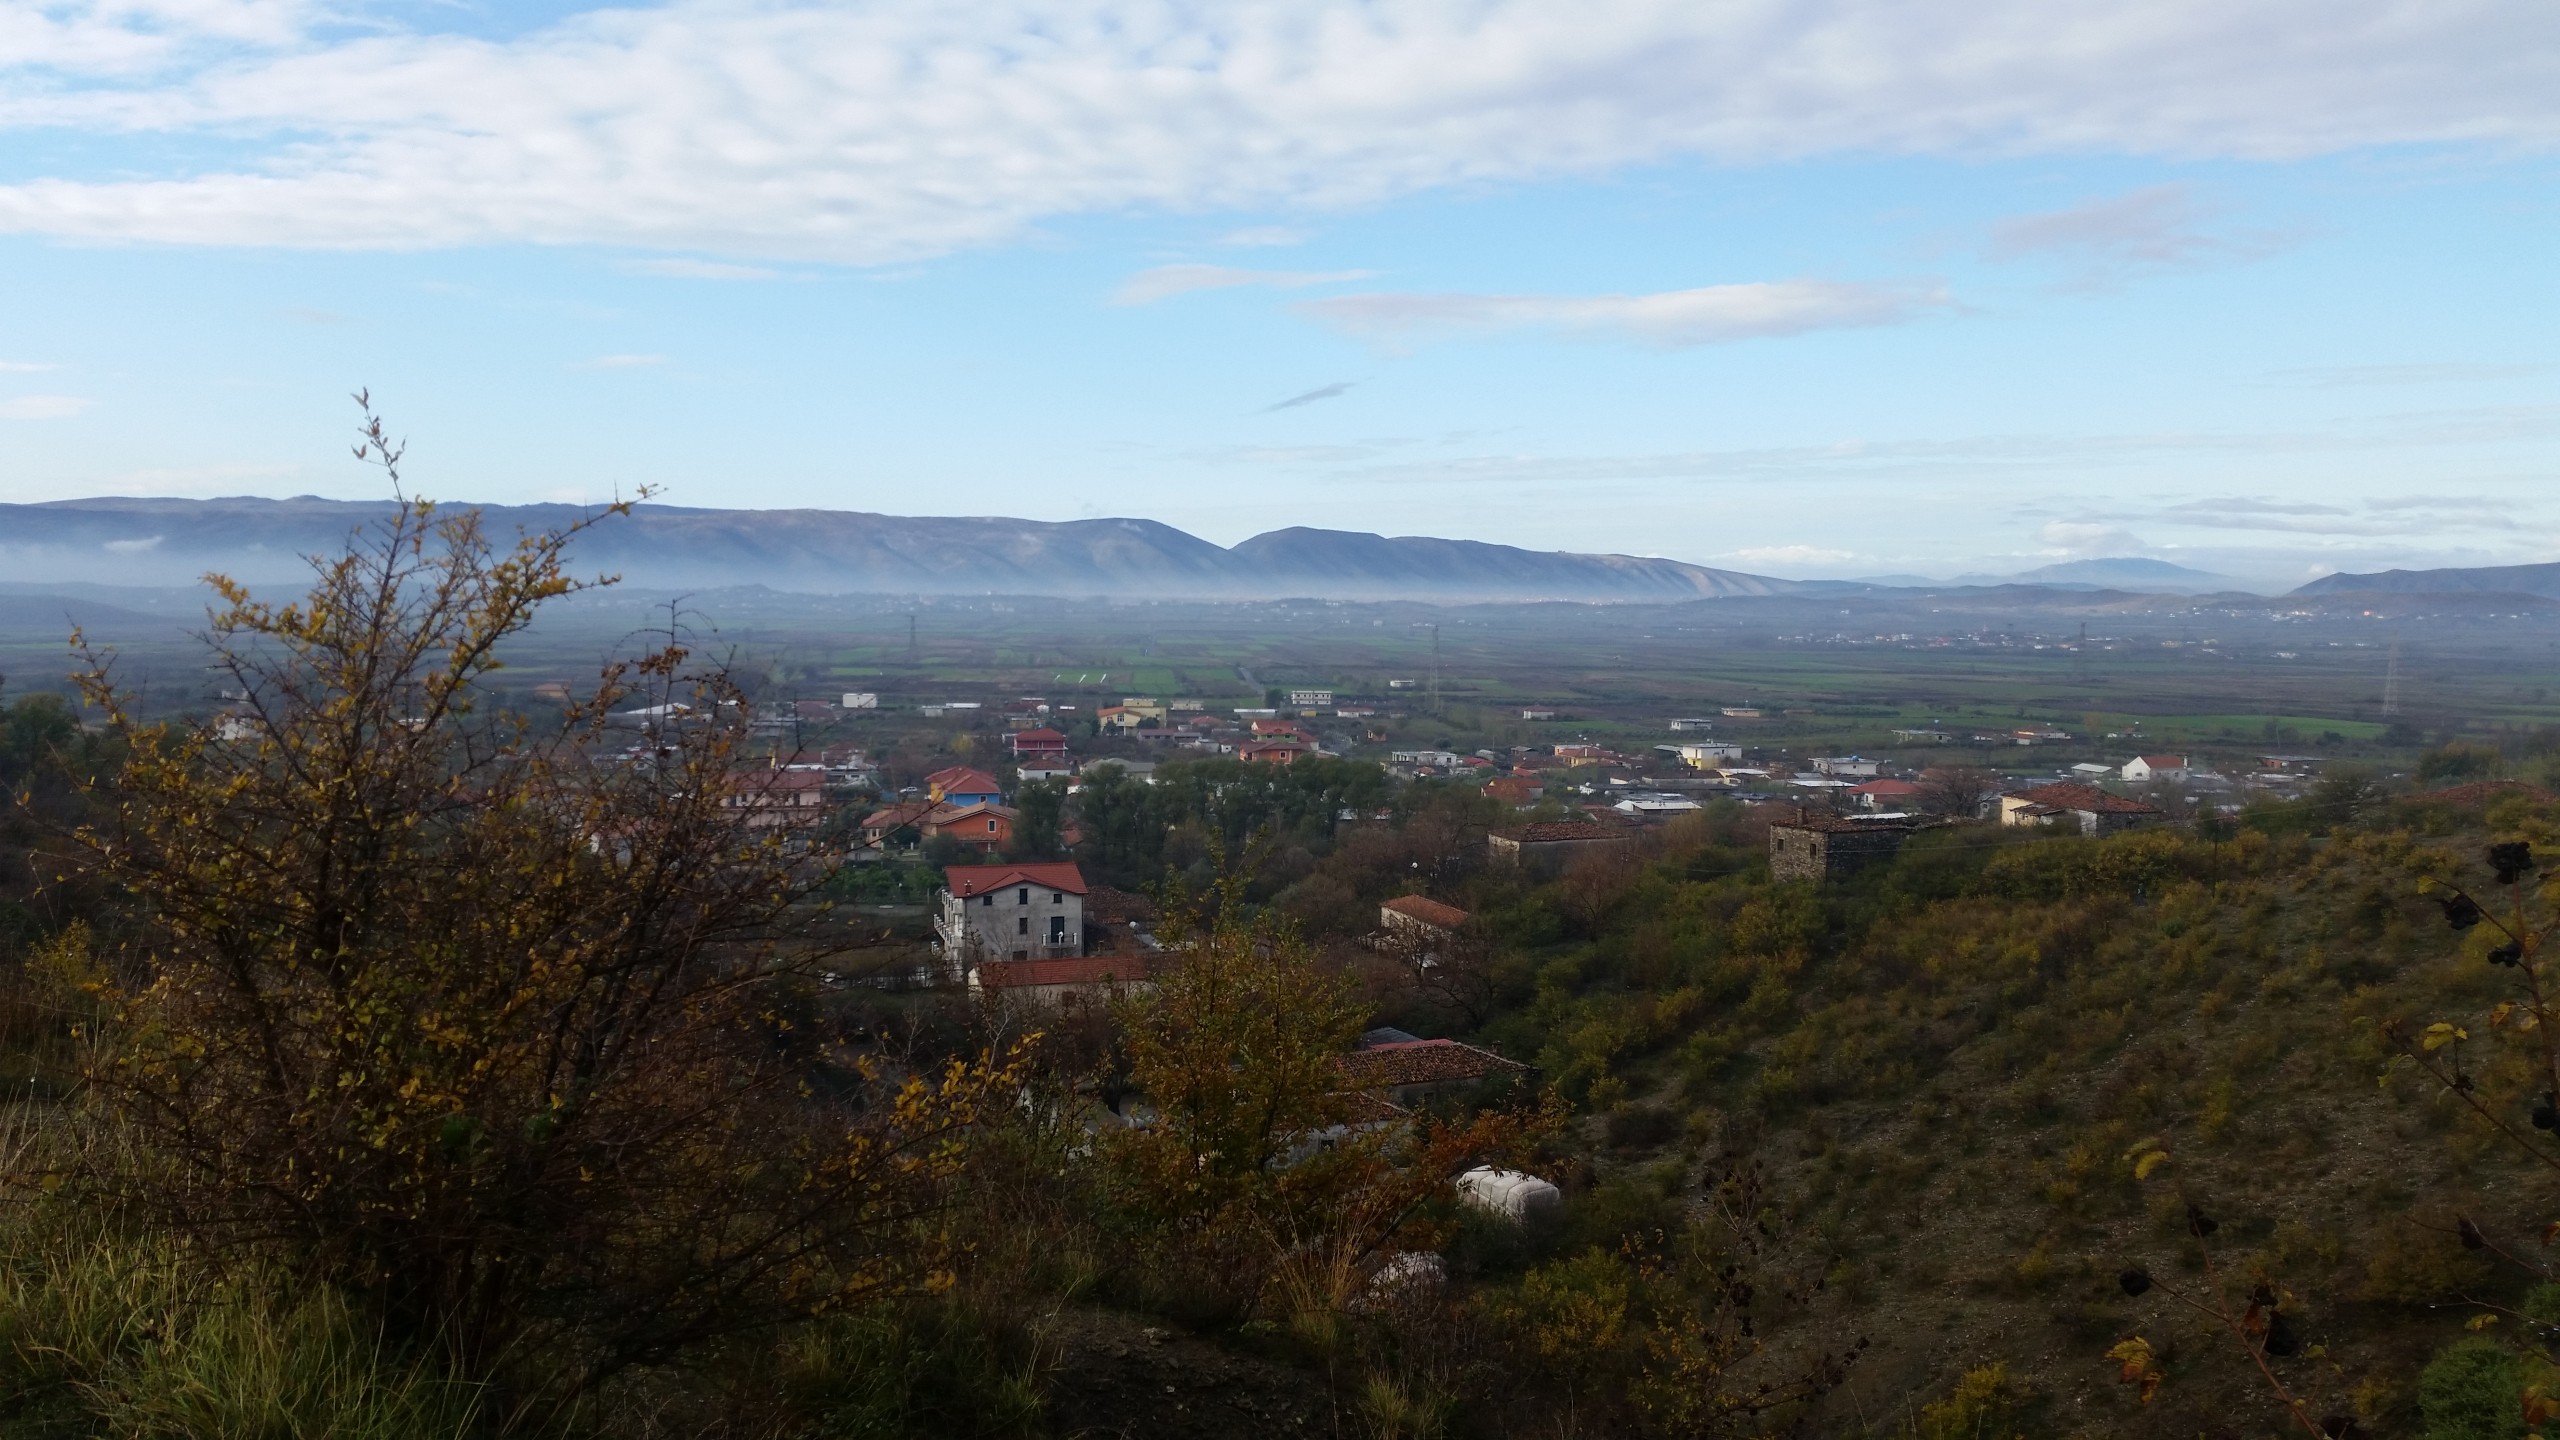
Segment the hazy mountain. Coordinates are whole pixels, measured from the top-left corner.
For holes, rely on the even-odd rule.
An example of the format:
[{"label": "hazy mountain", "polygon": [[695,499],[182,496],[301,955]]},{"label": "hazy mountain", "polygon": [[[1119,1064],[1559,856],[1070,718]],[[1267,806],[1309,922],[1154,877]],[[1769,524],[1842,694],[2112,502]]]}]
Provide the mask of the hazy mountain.
[{"label": "hazy mountain", "polygon": [[1982,586],[2028,585],[2062,589],[2108,590],[2141,593],[2198,594],[2247,589],[2245,583],[2234,578],[2146,557],[2111,557],[2060,562],[2020,572],[2002,574],[1968,573],[1943,582],[1910,575],[1871,576],[1863,583],[1904,587],[1924,587],[1936,585]]},{"label": "hazy mountain", "polygon": [[2299,596],[2364,592],[2454,594],[2497,593],[2560,598],[2560,562],[2508,566],[2389,571],[2359,574],[2339,573],[2319,578],[2290,592]]},{"label": "hazy mountain", "polygon": [[[1655,600],[1789,592],[1795,583],[1659,559],[1533,551],[1484,543],[1298,528],[1264,534],[1227,549],[1157,522],[1129,518],[1044,522],[992,517],[905,517],[827,510],[724,510],[645,505],[588,533],[575,552],[579,568],[619,572],[636,585],[665,589],[746,585],[819,593],[1042,594],[1072,596],[1503,600]],[[16,581],[147,585],[182,583],[207,570],[220,570],[250,583],[296,582],[309,574],[300,556],[340,549],[350,532],[387,512],[386,503],[303,499],[102,499],[0,506],[0,576]],[[573,505],[480,506],[486,526],[498,537],[569,523],[585,512]]]}]

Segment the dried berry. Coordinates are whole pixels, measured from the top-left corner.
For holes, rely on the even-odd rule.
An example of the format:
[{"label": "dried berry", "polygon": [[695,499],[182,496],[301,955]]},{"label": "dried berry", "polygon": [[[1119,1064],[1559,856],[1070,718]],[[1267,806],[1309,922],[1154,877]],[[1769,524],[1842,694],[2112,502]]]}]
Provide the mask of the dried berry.
[{"label": "dried berry", "polygon": [[2474,1222],[2466,1217],[2457,1217],[2457,1234],[2461,1244],[2466,1250],[2480,1250],[2485,1244],[2484,1237]]},{"label": "dried berry", "polygon": [[2119,1285],[2128,1297],[2139,1297],[2152,1288],[2154,1282],[2145,1270],[2136,1267],[2124,1270],[2119,1277]]},{"label": "dried berry", "polygon": [[2534,868],[2530,844],[2523,841],[2496,843],[2488,847],[2487,858],[2500,884],[2514,884]]},{"label": "dried berry", "polygon": [[2482,920],[2482,913],[2477,903],[2467,896],[2458,893],[2438,900],[2446,921],[2451,928],[2457,931],[2467,930],[2477,925]]},{"label": "dried berry", "polygon": [[2553,1095],[2547,1093],[2538,1098],[2531,1113],[2531,1122],[2536,1129],[2552,1132],[2560,1132],[2560,1103],[2556,1103]]},{"label": "dried berry", "polygon": [[2273,1307],[2278,1303],[2278,1297],[2272,1287],[2263,1281],[2253,1286],[2249,1297],[2252,1305],[2259,1307]]},{"label": "dried berry", "polygon": [[2515,966],[2520,964],[2524,952],[2521,942],[2511,940],[2488,951],[2485,957],[2490,964],[2500,966]]},{"label": "dried berry", "polygon": [[2218,1222],[2207,1215],[2197,1206],[2190,1204],[2187,1210],[2188,1227],[2191,1233],[2200,1239],[2212,1236],[2218,1229]]}]

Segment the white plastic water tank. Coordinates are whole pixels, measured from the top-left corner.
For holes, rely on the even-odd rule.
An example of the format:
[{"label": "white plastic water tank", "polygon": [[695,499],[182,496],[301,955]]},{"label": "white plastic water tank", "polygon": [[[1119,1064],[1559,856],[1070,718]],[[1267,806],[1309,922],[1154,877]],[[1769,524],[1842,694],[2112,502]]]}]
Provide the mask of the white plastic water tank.
[{"label": "white plastic water tank", "polygon": [[1560,1189],[1547,1180],[1526,1173],[1479,1166],[1462,1174],[1456,1182],[1461,1198],[1483,1209],[1519,1221],[1553,1216],[1561,1212],[1563,1198]]}]

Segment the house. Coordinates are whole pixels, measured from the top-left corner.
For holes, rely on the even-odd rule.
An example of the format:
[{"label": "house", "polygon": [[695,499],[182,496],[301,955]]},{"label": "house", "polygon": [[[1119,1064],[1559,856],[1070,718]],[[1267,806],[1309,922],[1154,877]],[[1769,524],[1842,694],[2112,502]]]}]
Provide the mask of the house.
[{"label": "house", "polygon": [[1143,710],[1122,705],[1099,707],[1095,713],[1097,726],[1104,729],[1135,730],[1151,721],[1161,723],[1163,716],[1152,715]]},{"label": "house", "polygon": [[1669,730],[1674,733],[1704,732],[1711,729],[1714,723],[1712,719],[1700,717],[1683,717],[1670,720],[1668,726]]},{"label": "house", "polygon": [[1684,763],[1695,769],[1712,769],[1743,758],[1743,748],[1733,744],[1714,742],[1690,742],[1677,745],[1676,752]]},{"label": "house", "polygon": [[1151,957],[1136,952],[1104,955],[992,960],[980,963],[968,971],[968,989],[1000,1003],[1062,1011],[1104,1008],[1121,995],[1152,988]]},{"label": "house", "polygon": [[1251,723],[1251,733],[1257,738],[1293,739],[1305,743],[1313,743],[1313,736],[1295,722],[1276,718],[1255,719]]},{"label": "house", "polygon": [[906,799],[873,811],[860,822],[862,841],[866,847],[883,850],[912,848],[922,837],[920,826],[923,818],[937,808],[939,802],[928,799]]},{"label": "house", "polygon": [[1129,780],[1152,784],[1157,767],[1156,762],[1127,760],[1113,757],[1091,760],[1084,766],[1084,774],[1087,779],[1096,778],[1108,771],[1116,771]]},{"label": "house", "polygon": [[2067,820],[2087,836],[2107,835],[2160,820],[2164,813],[2157,807],[2074,782],[2059,782],[2016,791],[1999,797],[2001,825],[2019,827]]},{"label": "house", "polygon": [[1633,792],[1619,799],[1612,808],[1622,813],[1645,819],[1662,819],[1681,813],[1697,811],[1702,808],[1696,800],[1680,794],[1664,792]]},{"label": "house", "polygon": [[1329,708],[1334,704],[1334,692],[1327,688],[1298,688],[1287,691],[1289,706],[1300,708],[1314,707]]},{"label": "house", "polygon": [[2101,763],[2091,762],[2080,762],[2069,767],[2069,773],[2084,783],[2094,784],[2116,773],[2116,767]]},{"label": "house", "polygon": [[1463,757],[1456,753],[1442,750],[1417,749],[1390,751],[1390,763],[1401,766],[1429,766],[1441,768],[1453,768],[1462,763]]},{"label": "house", "polygon": [[1019,812],[1009,806],[983,802],[960,805],[945,802],[936,805],[917,821],[918,832],[925,839],[949,838],[969,848],[991,853],[1010,843]]},{"label": "house", "polygon": [[1764,712],[1758,707],[1742,706],[1720,707],[1720,714],[1724,717],[1753,719],[1760,718]]},{"label": "house", "polygon": [[1029,763],[1044,761],[1063,761],[1067,754],[1068,740],[1062,732],[1047,726],[1014,732],[1008,736],[1009,748],[1018,761]]},{"label": "house", "polygon": [[1892,779],[1876,779],[1854,787],[1847,792],[1863,810],[1885,812],[1902,812],[1918,807],[1923,788],[1914,782]]},{"label": "house", "polygon": [[1412,943],[1429,944],[1446,942],[1471,919],[1469,913],[1419,895],[1406,895],[1387,901],[1381,907],[1381,930],[1388,937]]},{"label": "house", "polygon": [[992,804],[1002,800],[1001,786],[993,776],[969,766],[953,766],[935,772],[925,777],[926,792],[930,798],[955,805]]},{"label": "house", "polygon": [[1382,1043],[1336,1057],[1341,1090],[1377,1096],[1399,1106],[1410,1106],[1444,1092],[1484,1082],[1523,1076],[1528,1067],[1481,1048],[1444,1038]]},{"label": "house", "polygon": [[1313,746],[1296,740],[1261,740],[1246,743],[1237,747],[1236,753],[1239,760],[1249,763],[1287,765],[1314,753]]},{"label": "house", "polygon": [[1634,838],[1625,828],[1588,821],[1547,821],[1492,832],[1487,836],[1488,856],[1496,863],[1507,864],[1534,874],[1555,874],[1580,855],[1623,848]]},{"label": "house", "polygon": [[1515,775],[1495,778],[1484,783],[1483,794],[1516,808],[1523,808],[1537,804],[1544,796],[1544,785],[1535,778]]},{"label": "house", "polygon": [[879,708],[879,695],[875,692],[845,692],[841,698],[839,707],[846,710],[867,709],[875,710]]},{"label": "house", "polygon": [[1049,959],[1082,956],[1084,938],[1083,913],[1087,886],[1078,867],[1070,862],[949,866],[935,929],[947,963],[960,972],[988,961]]},{"label": "house", "polygon": [[1391,678],[1386,683],[1388,689],[1392,691],[1400,691],[1418,688],[1419,682],[1413,679],[1405,678]]},{"label": "house", "polygon": [[1774,879],[1823,881],[1841,878],[1870,866],[1890,862],[1915,826],[1908,820],[1828,815],[1799,810],[1793,819],[1772,822],[1769,829],[1771,875]]},{"label": "house", "polygon": [[1609,758],[1609,753],[1603,746],[1588,743],[1558,744],[1552,749],[1559,759],[1582,762],[1599,762]]},{"label": "house", "polygon": [[750,832],[813,826],[823,817],[825,773],[820,765],[794,766],[736,772],[729,791],[722,798],[722,808],[739,812]]},{"label": "house", "polygon": [[1882,762],[1852,755],[1850,756],[1818,757],[1811,762],[1816,773],[1835,778],[1864,779],[1875,778],[1881,774]]},{"label": "house", "polygon": [[2188,766],[2185,757],[2170,755],[2147,755],[2137,757],[2123,765],[2121,770],[2122,778],[2129,783],[2155,783],[2182,780],[2188,775]]},{"label": "house", "polygon": [[1127,696],[1122,699],[1119,708],[1136,714],[1142,717],[1162,721],[1168,718],[1169,708],[1162,700],[1140,696]]},{"label": "house", "polygon": [[1020,766],[1017,773],[1022,782],[1027,784],[1068,779],[1075,773],[1071,765],[1063,758],[1029,761]]},{"label": "house", "polygon": [[1520,718],[1524,721],[1550,721],[1557,718],[1557,713],[1554,709],[1541,707],[1528,707],[1520,710]]},{"label": "house", "polygon": [[822,700],[795,700],[792,704],[794,720],[804,723],[821,724],[830,722],[836,718],[839,710],[833,703]]}]

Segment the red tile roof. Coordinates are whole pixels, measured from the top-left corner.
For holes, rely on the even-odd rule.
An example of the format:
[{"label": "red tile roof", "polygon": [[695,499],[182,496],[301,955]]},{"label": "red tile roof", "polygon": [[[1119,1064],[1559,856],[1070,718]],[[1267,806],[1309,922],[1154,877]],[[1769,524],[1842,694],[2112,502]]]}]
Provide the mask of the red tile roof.
[{"label": "red tile roof", "polygon": [[2185,769],[2185,757],[2170,755],[2145,755],[2138,758],[2144,763],[2154,769]]},{"label": "red tile roof", "polygon": [[1527,1067],[1485,1050],[1445,1038],[1387,1043],[1335,1058],[1347,1089],[1362,1090],[1469,1080],[1524,1071]]},{"label": "red tile roof", "polygon": [[1847,793],[1899,798],[1919,794],[1922,787],[1912,782],[1895,779],[1878,779],[1851,788]]},{"label": "red tile roof", "polygon": [[939,790],[943,795],[958,794],[998,793],[1001,788],[999,782],[986,772],[967,766],[954,766],[938,771],[926,777],[925,783],[928,791]]},{"label": "red tile roof", "polygon": [[1148,979],[1148,964],[1144,955],[1115,955],[983,962],[975,970],[980,986],[993,990],[1037,986],[1071,984],[1135,983]]},{"label": "red tile roof", "polygon": [[1453,930],[1465,924],[1470,918],[1468,912],[1418,895],[1407,895],[1387,901],[1381,908],[1407,916],[1417,921],[1443,929]]},{"label": "red tile roof", "polygon": [[2161,814],[2160,808],[2075,782],[2057,782],[2014,792],[2014,798],[2064,811],[2106,814]]},{"label": "red tile roof", "polygon": [[1013,885],[1031,885],[1083,895],[1089,891],[1078,866],[1071,862],[1030,863],[949,867],[945,872],[946,882],[953,894],[967,899]]},{"label": "red tile roof", "polygon": [[1009,738],[1010,743],[1017,751],[1024,748],[1063,748],[1067,742],[1067,736],[1052,728],[1043,727],[1014,732]]}]

